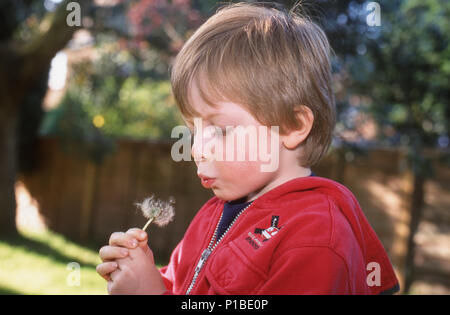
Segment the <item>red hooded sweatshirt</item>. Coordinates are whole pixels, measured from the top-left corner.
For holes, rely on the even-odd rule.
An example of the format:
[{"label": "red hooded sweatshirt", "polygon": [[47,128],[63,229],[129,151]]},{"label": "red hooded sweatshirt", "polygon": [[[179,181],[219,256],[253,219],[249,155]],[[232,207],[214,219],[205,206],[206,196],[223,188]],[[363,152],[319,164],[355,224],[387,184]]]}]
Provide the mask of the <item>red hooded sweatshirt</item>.
[{"label": "red hooded sweatshirt", "polygon": [[183,238],[172,253],[169,264],[160,270],[167,288],[166,294],[352,294],[369,294],[394,293],[398,291],[398,282],[388,257],[381,243],[365,217],[355,197],[347,188],[331,180],[315,176],[293,179],[260,196],[239,214],[217,244],[214,236],[225,202],[216,197],[211,198],[200,210],[191,223]]}]

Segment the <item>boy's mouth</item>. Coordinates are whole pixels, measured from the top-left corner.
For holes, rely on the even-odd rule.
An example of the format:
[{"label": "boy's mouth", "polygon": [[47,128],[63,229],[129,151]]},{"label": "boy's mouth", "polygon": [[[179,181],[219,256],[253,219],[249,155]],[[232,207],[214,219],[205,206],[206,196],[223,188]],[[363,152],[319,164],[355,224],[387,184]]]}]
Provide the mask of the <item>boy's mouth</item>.
[{"label": "boy's mouth", "polygon": [[210,178],[202,175],[198,175],[201,180],[201,184],[206,188],[211,188],[215,180],[214,178]]}]

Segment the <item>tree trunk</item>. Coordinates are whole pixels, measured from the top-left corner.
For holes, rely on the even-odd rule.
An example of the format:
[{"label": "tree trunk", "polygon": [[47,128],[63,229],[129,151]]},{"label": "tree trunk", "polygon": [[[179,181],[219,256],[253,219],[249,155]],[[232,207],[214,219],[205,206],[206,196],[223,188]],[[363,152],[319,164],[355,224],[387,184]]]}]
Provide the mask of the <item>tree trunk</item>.
[{"label": "tree trunk", "polygon": [[404,292],[408,293],[414,280],[415,272],[414,264],[415,250],[415,246],[414,237],[418,229],[419,225],[422,215],[424,203],[424,190],[425,178],[419,171],[418,174],[414,174],[414,184],[412,196],[411,207],[410,231],[408,239],[406,260],[405,263],[405,275]]},{"label": "tree trunk", "polygon": [[[71,1],[67,0],[58,6],[54,12],[49,12],[41,22],[46,25],[45,30],[37,32],[32,38],[23,44],[14,43],[12,38],[7,38],[0,42],[0,176],[0,237],[7,237],[17,235],[17,229],[15,223],[16,202],[15,197],[15,182],[17,171],[17,147],[19,108],[26,94],[36,85],[38,80],[48,69],[52,58],[59,50],[63,49],[74,33],[79,27],[69,26],[67,22],[67,4]],[[88,11],[92,1],[84,0],[78,0],[83,11]],[[40,102],[36,102],[36,106],[41,106]]]},{"label": "tree trunk", "polygon": [[[17,235],[17,231],[15,219],[16,208],[15,189],[14,190],[17,168],[16,170],[17,143],[16,139],[17,135],[17,110],[12,106],[0,107],[0,238],[8,237],[13,237]],[[6,102],[11,102],[11,99],[8,99],[8,95],[3,94],[0,99],[3,104]]]}]

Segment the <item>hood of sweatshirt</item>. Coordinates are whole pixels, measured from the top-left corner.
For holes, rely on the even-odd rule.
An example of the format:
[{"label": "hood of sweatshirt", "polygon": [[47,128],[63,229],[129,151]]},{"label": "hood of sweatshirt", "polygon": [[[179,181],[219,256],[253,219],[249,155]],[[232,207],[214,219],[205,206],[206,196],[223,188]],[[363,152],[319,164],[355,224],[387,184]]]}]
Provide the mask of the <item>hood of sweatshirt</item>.
[{"label": "hood of sweatshirt", "polygon": [[[373,286],[372,291],[376,294],[391,294],[399,291],[399,284],[391,263],[383,246],[364,214],[358,202],[352,192],[344,186],[332,180],[316,176],[302,177],[291,180],[280,185],[264,194],[254,201],[255,206],[261,209],[273,207],[274,204],[282,205],[291,203],[299,193],[311,192],[318,193],[325,195],[332,199],[338,207],[340,211],[350,225],[365,260],[368,272],[373,268],[374,272],[378,266],[381,273],[381,286]],[[376,262],[379,266],[373,264]]]}]

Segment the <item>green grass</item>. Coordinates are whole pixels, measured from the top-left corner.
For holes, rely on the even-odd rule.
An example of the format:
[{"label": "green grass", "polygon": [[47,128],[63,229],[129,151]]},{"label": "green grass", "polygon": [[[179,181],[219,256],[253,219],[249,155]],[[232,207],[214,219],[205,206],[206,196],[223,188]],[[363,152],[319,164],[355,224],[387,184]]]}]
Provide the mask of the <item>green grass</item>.
[{"label": "green grass", "polygon": [[[79,245],[68,240],[61,236],[50,231],[38,234],[22,231],[20,237],[6,241],[0,239],[0,294],[106,294],[106,282],[96,273],[95,266],[101,262],[97,251]],[[79,264],[80,268],[78,272],[70,268],[71,261]],[[79,275],[79,286],[72,281]]]}]

